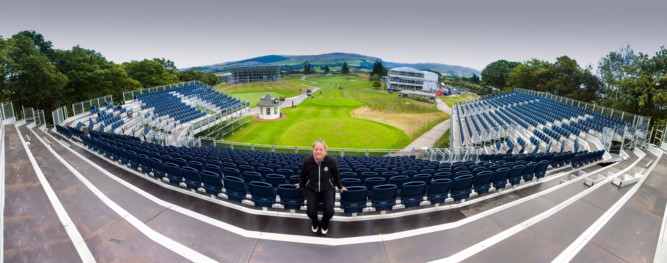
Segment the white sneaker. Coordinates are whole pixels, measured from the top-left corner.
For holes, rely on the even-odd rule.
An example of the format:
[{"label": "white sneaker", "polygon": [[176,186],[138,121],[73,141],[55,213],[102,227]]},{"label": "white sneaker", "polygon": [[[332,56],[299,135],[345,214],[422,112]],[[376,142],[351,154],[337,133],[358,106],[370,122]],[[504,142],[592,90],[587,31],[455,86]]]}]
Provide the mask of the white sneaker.
[{"label": "white sneaker", "polygon": [[317,233],[319,229],[319,226],[311,226],[311,229],[313,233]]},{"label": "white sneaker", "polygon": [[327,229],[323,228],[322,227],[321,231],[323,235],[326,235],[328,232],[328,227]]}]

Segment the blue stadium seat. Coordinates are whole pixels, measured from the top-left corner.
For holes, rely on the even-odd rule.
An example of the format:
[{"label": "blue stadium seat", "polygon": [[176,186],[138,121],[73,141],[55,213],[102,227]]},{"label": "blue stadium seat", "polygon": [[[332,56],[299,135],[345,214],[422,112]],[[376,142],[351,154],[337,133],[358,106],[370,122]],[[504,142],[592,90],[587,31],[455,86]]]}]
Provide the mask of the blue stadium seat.
[{"label": "blue stadium seat", "polygon": [[246,193],[247,191],[245,182],[241,179],[237,177],[225,176],[223,180],[225,187],[225,193],[231,201],[241,202],[246,199]]},{"label": "blue stadium seat", "polygon": [[347,187],[347,191],[341,192],[340,199],[340,205],[343,209],[345,213],[361,213],[367,205],[367,201],[366,203],[368,193],[367,188],[362,186],[351,186]]},{"label": "blue stadium seat", "polygon": [[343,178],[345,179],[341,179],[341,183],[344,187],[353,186],[363,186],[361,179],[355,178]]},{"label": "blue stadium seat", "polygon": [[511,170],[511,171],[508,175],[508,180],[509,182],[512,186],[517,185],[520,183],[523,173],[523,171],[525,167],[524,165],[515,165]]},{"label": "blue stadium seat", "polygon": [[397,175],[399,176],[395,176],[391,177],[388,183],[389,184],[393,184],[397,186],[398,192],[401,189],[403,184],[411,180],[410,179],[407,175]]},{"label": "blue stadium seat", "polygon": [[284,207],[286,209],[299,210],[304,205],[304,201],[305,193],[302,189],[298,189],[292,184],[284,184],[278,186],[278,194],[280,197],[280,202]]},{"label": "blue stadium seat", "polygon": [[215,173],[222,177],[223,173],[222,170],[219,165],[212,164],[208,163],[210,164],[206,164],[204,170],[207,170]]},{"label": "blue stadium seat", "polygon": [[412,181],[403,184],[402,190],[400,194],[401,203],[406,207],[404,208],[415,207],[420,206],[420,202],[424,200],[424,195],[427,185],[424,181]]},{"label": "blue stadium seat", "polygon": [[386,184],[384,185],[379,185],[374,187],[373,190],[371,202],[376,211],[388,211],[392,210],[394,205],[396,204],[397,190],[397,186],[392,184]]},{"label": "blue stadium seat", "polygon": [[444,203],[447,198],[450,189],[453,182],[449,179],[433,179],[429,185],[427,191],[427,199],[433,204],[440,203]]},{"label": "blue stadium seat", "polygon": [[152,166],[150,157],[144,154],[139,154],[138,157],[139,157],[140,167],[142,172],[146,174],[152,172],[151,166],[152,168]]},{"label": "blue stadium seat", "polygon": [[487,193],[490,187],[491,181],[493,174],[493,172],[487,170],[479,172],[476,176],[475,174],[474,185],[475,193],[482,194]]},{"label": "blue stadium seat", "polygon": [[524,181],[527,182],[533,180],[533,179],[535,172],[536,169],[539,163],[531,162],[527,164],[526,165],[523,171],[523,175],[522,176]]},{"label": "blue stadium seat", "polygon": [[160,179],[164,177],[164,166],[161,160],[160,160],[156,158],[152,158],[150,159],[151,163],[151,169],[153,173],[153,176]]},{"label": "blue stadium seat", "polygon": [[549,162],[548,160],[543,160],[539,162],[535,170],[535,177],[539,179],[545,177],[547,168],[548,168]]},{"label": "blue stadium seat", "polygon": [[201,182],[202,180],[199,171],[192,167],[182,167],[181,170],[183,177],[185,183],[188,188],[197,190],[201,186]]},{"label": "blue stadium seat", "polygon": [[423,173],[419,173],[421,174],[416,174],[412,179],[412,181],[421,181],[427,184],[430,183],[431,179],[432,179],[432,175],[431,174]]},{"label": "blue stadium seat", "polygon": [[169,179],[170,183],[178,185],[179,183],[183,181],[183,177],[181,169],[179,166],[173,163],[167,162],[168,163],[164,163],[165,174],[168,179]]},{"label": "blue stadium seat", "polygon": [[272,185],[266,182],[258,181],[254,181],[249,184],[249,188],[251,195],[251,201],[253,201],[256,207],[265,207],[270,208],[275,202],[276,198],[276,194],[274,189]]},{"label": "blue stadium seat", "polygon": [[503,168],[498,168],[494,173],[493,177],[492,178],[493,187],[497,190],[499,190],[505,188],[507,181],[508,174],[509,174],[511,170],[510,168],[502,167]]},{"label": "blue stadium seat", "polygon": [[357,173],[353,172],[341,172],[340,175],[341,179],[348,178],[358,178]]},{"label": "blue stadium seat", "polygon": [[474,179],[474,176],[470,175],[464,175],[455,178],[452,185],[451,190],[451,195],[454,200],[459,200],[467,198],[471,192]]},{"label": "blue stadium seat", "polygon": [[202,171],[204,170],[204,166],[201,162],[193,160],[188,163],[188,166],[193,168],[197,170],[198,171]]},{"label": "blue stadium seat", "polygon": [[223,177],[231,176],[233,177],[242,178],[242,175],[239,169],[234,168],[230,167],[223,167]]},{"label": "blue stadium seat", "polygon": [[208,194],[217,195],[222,192],[222,180],[221,176],[213,172],[205,170],[200,174],[202,179],[203,187],[206,191]]},{"label": "blue stadium seat", "polygon": [[[377,185],[381,185],[386,183],[385,179],[382,177],[370,177],[369,179],[368,177],[364,183],[366,189],[373,189],[373,187]],[[368,195],[370,196],[372,192],[373,191],[368,191]]]},{"label": "blue stadium seat", "polygon": [[280,174],[267,174],[264,179],[265,179],[266,182],[270,184],[275,188],[282,184],[287,184],[288,182],[285,176]]},{"label": "blue stadium seat", "polygon": [[300,175],[293,175],[289,177],[289,183],[292,184],[296,184],[300,183]]},{"label": "blue stadium seat", "polygon": [[247,183],[255,181],[263,181],[263,179],[262,175],[258,172],[252,171],[244,171],[243,174],[243,180]]}]

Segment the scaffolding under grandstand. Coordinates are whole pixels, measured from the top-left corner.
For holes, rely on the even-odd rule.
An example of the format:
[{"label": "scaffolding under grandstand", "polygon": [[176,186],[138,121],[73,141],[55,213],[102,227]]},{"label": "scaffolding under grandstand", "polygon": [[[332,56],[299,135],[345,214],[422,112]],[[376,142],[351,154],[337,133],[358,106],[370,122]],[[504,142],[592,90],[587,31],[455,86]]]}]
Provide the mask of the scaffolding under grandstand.
[{"label": "scaffolding under grandstand", "polygon": [[257,82],[280,81],[281,77],[280,70],[280,66],[276,65],[263,65],[259,66],[246,66],[230,67],[229,69],[231,74],[230,83],[235,84],[250,83]]}]

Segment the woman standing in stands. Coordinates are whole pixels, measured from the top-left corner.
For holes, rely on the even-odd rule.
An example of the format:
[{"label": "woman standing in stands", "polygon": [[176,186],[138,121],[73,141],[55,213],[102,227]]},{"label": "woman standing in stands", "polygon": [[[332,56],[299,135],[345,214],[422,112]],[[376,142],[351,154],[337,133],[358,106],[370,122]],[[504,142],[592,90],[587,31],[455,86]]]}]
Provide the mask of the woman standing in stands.
[{"label": "woman standing in stands", "polygon": [[[300,183],[296,187],[304,186],[306,188],[307,214],[312,221],[311,229],[315,234],[320,227],[322,234],[327,234],[330,220],[333,216],[334,212],[335,190],[331,178],[341,192],[347,190],[341,183],[337,163],[334,157],[326,155],[327,151],[327,146],[325,142],[321,140],[316,140],[313,145],[313,156],[306,157],[303,161],[300,177]],[[321,224],[318,222],[317,205],[320,201],[324,204],[324,211]]]}]

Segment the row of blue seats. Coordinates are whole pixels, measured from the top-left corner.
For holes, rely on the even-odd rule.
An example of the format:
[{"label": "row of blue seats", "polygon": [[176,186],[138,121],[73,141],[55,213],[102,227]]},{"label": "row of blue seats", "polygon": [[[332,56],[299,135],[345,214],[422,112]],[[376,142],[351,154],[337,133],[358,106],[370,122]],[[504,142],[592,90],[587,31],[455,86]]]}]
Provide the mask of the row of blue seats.
[{"label": "row of blue seats", "polygon": [[[542,141],[546,142],[544,143],[549,143],[551,140],[551,138],[550,138],[538,130],[536,129],[534,129],[533,132],[534,135]],[[534,141],[533,144],[535,144]],[[538,143],[539,145],[539,142]]]},{"label": "row of blue seats", "polygon": [[[552,138],[556,141],[559,141],[561,137],[561,135],[556,132],[555,131],[550,129],[545,126],[543,129],[543,132],[548,136]],[[553,128],[558,128],[557,126],[553,126]]]}]

